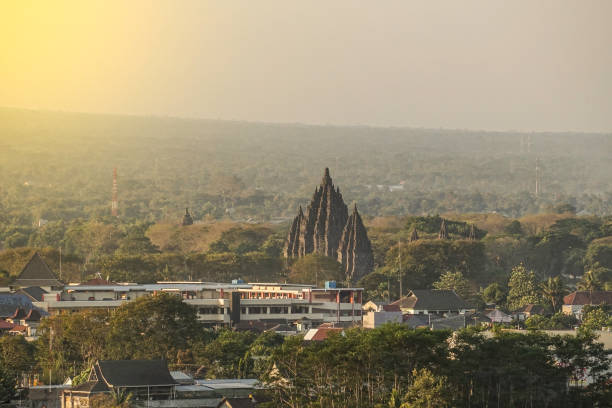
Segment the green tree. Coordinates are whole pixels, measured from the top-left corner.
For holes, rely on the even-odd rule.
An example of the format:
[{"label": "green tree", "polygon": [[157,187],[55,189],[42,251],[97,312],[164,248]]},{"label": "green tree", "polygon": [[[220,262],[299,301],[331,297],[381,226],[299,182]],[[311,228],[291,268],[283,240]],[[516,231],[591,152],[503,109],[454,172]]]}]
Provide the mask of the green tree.
[{"label": "green tree", "polygon": [[30,371],[34,362],[34,354],[35,348],[33,344],[26,341],[23,336],[0,336],[0,364],[12,372],[17,373],[24,373]]},{"label": "green tree", "polygon": [[513,268],[508,285],[507,307],[511,310],[516,310],[528,304],[536,304],[540,302],[540,297],[538,291],[538,284],[534,271],[528,271],[522,264]]},{"label": "green tree", "polygon": [[568,291],[562,279],[558,276],[554,278],[550,277],[544,282],[540,285],[542,297],[552,308],[553,312],[557,312],[561,306],[563,302],[563,298],[568,292]]},{"label": "green tree", "polygon": [[474,297],[475,293],[473,288],[469,281],[465,278],[461,272],[446,272],[440,276],[439,280],[433,283],[433,288],[440,290],[452,290],[456,293],[463,299],[467,301],[472,301]]},{"label": "green tree", "polygon": [[522,235],[523,231],[521,224],[518,220],[514,220],[504,227],[504,231],[506,234],[513,235]]},{"label": "green tree", "polygon": [[13,372],[6,367],[0,364],[0,403],[7,403],[17,395],[17,374]]},{"label": "green tree", "polygon": [[333,258],[313,253],[300,258],[291,265],[290,272],[288,277],[290,282],[294,283],[315,284],[321,288],[325,281],[330,281],[334,280],[342,283],[345,279],[341,264]]},{"label": "green tree", "polygon": [[499,304],[505,300],[506,294],[502,287],[498,282],[492,283],[483,290],[483,297],[484,301],[488,303]]},{"label": "green tree", "polygon": [[173,294],[161,293],[151,296],[146,296],[124,304],[114,312],[109,322],[109,329],[107,353],[117,359],[166,359],[170,361],[176,361],[178,352],[191,348],[192,344],[200,339],[203,332],[198,321],[195,308],[183,302],[181,298]]},{"label": "green tree", "polygon": [[404,398],[404,402],[400,408],[441,408],[448,407],[450,402],[450,397],[446,378],[442,376],[436,376],[426,368],[418,370],[413,370],[412,375],[412,382]]},{"label": "green tree", "polygon": [[91,398],[91,408],[130,408],[135,406],[133,398],[133,394],[129,392],[124,388],[113,388],[110,393],[106,393],[96,394]]},{"label": "green tree", "polygon": [[603,287],[602,282],[598,278],[597,274],[594,270],[590,270],[584,273],[582,280],[577,284],[577,288],[581,290],[591,291],[596,290],[601,290]]},{"label": "green tree", "polygon": [[609,312],[605,306],[596,306],[594,307],[586,305],[583,310],[582,321],[581,327],[590,330],[601,330],[604,328],[612,326],[612,318]]}]

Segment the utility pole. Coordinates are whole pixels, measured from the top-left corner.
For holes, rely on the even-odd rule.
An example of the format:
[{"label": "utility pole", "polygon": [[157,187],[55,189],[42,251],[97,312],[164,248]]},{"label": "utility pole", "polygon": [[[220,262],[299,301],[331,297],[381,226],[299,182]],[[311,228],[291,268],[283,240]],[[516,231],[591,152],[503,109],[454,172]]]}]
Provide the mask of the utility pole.
[{"label": "utility pole", "polygon": [[117,217],[118,215],[118,199],[117,178],[117,169],[116,166],[113,170],[113,177],[112,192],[111,213],[112,216]]},{"label": "utility pole", "polygon": [[541,175],[541,171],[539,162],[539,158],[536,158],[535,177],[536,178],[535,183],[535,196],[538,197],[541,195],[542,189],[541,182],[542,184]]},{"label": "utility pole", "polygon": [[399,281],[399,299],[401,299],[403,293],[402,286],[402,271],[401,252],[401,237],[399,237],[398,245],[399,253],[399,269],[398,273]]},{"label": "utility pole", "polygon": [[59,275],[60,281],[62,278],[62,248],[60,245],[59,250]]}]

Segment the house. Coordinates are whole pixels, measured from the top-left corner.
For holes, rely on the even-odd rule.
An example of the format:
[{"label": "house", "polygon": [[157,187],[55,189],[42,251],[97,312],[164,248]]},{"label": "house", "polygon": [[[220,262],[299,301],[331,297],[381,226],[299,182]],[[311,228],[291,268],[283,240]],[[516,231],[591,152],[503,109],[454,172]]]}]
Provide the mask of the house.
[{"label": "house", "polygon": [[61,408],[82,408],[90,406],[91,398],[98,394],[116,392],[129,392],[136,403],[143,401],[168,400],[173,399],[177,383],[169,372],[166,362],[162,360],[101,360],[93,364],[88,381],[62,392],[61,397]]},{"label": "house", "polygon": [[64,285],[56,277],[48,266],[36,251],[25,266],[20,274],[11,286],[18,288],[22,288],[39,287],[47,292],[58,291],[62,289]]},{"label": "house", "polygon": [[48,292],[40,287],[36,286],[27,287],[18,289],[15,293],[20,294],[25,296],[33,302],[42,302],[44,299],[44,295],[48,293]]},{"label": "house", "polygon": [[443,315],[464,314],[470,309],[466,303],[452,290],[438,290],[423,289],[419,290],[412,290],[405,296],[389,305],[391,307],[398,306],[403,314],[420,314],[429,315],[427,314]]},{"label": "house", "polygon": [[371,300],[362,305],[362,309],[363,313],[366,313],[372,311],[380,311],[385,303],[372,301]]},{"label": "house", "polygon": [[514,320],[513,319],[511,315],[507,314],[502,311],[498,309],[495,309],[491,310],[486,310],[485,312],[485,316],[490,319],[491,323],[510,323]]},{"label": "house", "polygon": [[5,319],[11,317],[15,313],[16,309],[20,307],[28,310],[33,307],[33,303],[26,295],[14,293],[2,293],[0,296],[0,319]]},{"label": "house", "polygon": [[251,408],[256,406],[256,405],[253,399],[249,397],[243,398],[224,398],[217,406],[217,408]]},{"label": "house", "polygon": [[13,315],[6,318],[6,322],[11,323],[16,326],[8,333],[15,334],[23,334],[30,337],[35,337],[37,329],[40,324],[42,316],[41,312],[37,308],[32,308],[28,311],[21,307],[18,307],[15,311]]},{"label": "house", "polygon": [[545,309],[543,306],[535,304],[527,304],[518,310],[514,312],[514,316],[518,321],[523,321],[535,315],[541,315],[545,314]]},{"label": "house", "polygon": [[395,310],[385,310],[383,305],[380,310],[371,310],[363,315],[363,327],[371,329],[379,327],[384,324],[389,323],[402,323],[402,311],[398,308]]},{"label": "house", "polygon": [[582,315],[582,310],[585,305],[612,305],[612,291],[576,291],[563,298],[562,312],[567,315],[573,315],[580,319]]},{"label": "house", "polygon": [[318,327],[320,328],[311,329],[306,333],[304,337],[304,341],[323,341],[327,339],[330,334],[335,333],[342,335],[344,334],[344,330],[342,328],[330,327]]}]

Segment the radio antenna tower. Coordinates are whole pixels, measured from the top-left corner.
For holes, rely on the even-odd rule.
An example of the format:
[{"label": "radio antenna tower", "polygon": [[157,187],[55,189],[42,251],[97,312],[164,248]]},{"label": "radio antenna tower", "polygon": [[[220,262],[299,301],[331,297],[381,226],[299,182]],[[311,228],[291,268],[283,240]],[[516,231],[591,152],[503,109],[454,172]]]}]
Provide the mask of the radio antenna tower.
[{"label": "radio antenna tower", "polygon": [[116,166],[113,170],[113,179],[112,194],[111,211],[111,215],[115,217],[119,216],[118,215],[118,200],[117,196],[118,192],[117,187],[117,170]]}]

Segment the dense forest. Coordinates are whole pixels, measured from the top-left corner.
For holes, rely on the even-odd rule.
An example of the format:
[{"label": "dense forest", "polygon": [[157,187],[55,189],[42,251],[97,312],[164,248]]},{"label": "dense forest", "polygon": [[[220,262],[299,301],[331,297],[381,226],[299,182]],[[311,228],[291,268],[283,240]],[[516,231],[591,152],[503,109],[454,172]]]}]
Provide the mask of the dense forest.
[{"label": "dense forest", "polygon": [[[207,120],[79,114],[8,109],[0,109],[0,222],[28,228],[42,220],[67,222],[77,218],[103,217],[109,214],[113,167],[118,169],[119,207],[121,219],[148,222],[177,219],[188,206],[196,221],[227,218],[245,221],[283,220],[294,215],[299,204],[306,204],[325,167],[330,167],[335,183],[340,186],[347,203],[358,202],[362,213],[369,217],[408,214],[422,215],[451,212],[466,213],[496,213],[513,217],[552,211],[555,206],[569,204],[580,214],[612,215],[612,137],[603,134],[522,133],[398,128],[309,126],[294,124],[264,124]],[[536,162],[539,158],[541,193],[535,196]]]},{"label": "dense forest", "polygon": [[[335,263],[315,256],[289,263],[280,256],[290,220],[299,205],[306,204],[326,165],[330,167],[347,203],[358,202],[373,244],[376,270],[361,282],[371,299],[395,298],[398,294],[397,276],[402,276],[404,288],[431,287],[445,273],[461,273],[476,293],[492,284],[507,285],[512,268],[522,264],[541,281],[560,276],[571,289],[587,277],[593,287],[606,287],[612,275],[611,209],[612,139],[609,135],[479,132],[421,129],[283,125],[167,118],[97,115],[0,109],[0,281],[11,281],[34,250],[39,249],[51,267],[67,281],[79,281],[99,273],[114,280],[148,282],[163,279],[194,279],[227,281],[238,276],[248,280],[315,280],[309,275],[315,266],[320,279],[343,279]],[[112,169],[118,167],[119,217],[110,217]],[[435,240],[442,218],[448,220],[450,240]],[[196,224],[183,228],[179,223],[185,207],[189,207]],[[535,163],[540,160],[542,193],[535,196]],[[420,240],[409,243],[413,228],[419,232]],[[467,239],[470,226],[476,226],[475,240]],[[404,263],[398,264],[400,246]],[[63,267],[59,272],[60,248]]]}]

